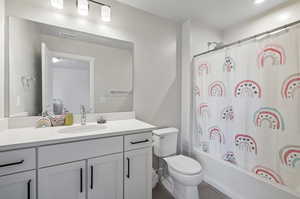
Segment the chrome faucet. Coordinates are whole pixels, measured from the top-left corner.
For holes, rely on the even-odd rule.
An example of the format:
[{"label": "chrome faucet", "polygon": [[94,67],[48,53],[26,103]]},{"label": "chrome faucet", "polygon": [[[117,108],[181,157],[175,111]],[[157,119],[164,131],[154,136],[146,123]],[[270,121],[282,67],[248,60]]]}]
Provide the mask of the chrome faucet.
[{"label": "chrome faucet", "polygon": [[80,106],[81,120],[81,125],[86,125],[86,110],[84,105],[82,105]]}]

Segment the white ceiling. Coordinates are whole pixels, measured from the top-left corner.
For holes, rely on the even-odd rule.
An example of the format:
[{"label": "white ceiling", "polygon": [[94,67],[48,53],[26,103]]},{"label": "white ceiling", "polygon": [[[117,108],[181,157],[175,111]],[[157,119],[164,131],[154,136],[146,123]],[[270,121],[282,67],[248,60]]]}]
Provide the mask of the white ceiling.
[{"label": "white ceiling", "polygon": [[197,20],[212,26],[219,29],[224,29],[230,26],[235,24],[240,23],[253,17],[257,15],[262,14],[267,11],[283,3],[290,1],[291,0],[267,0],[263,3],[259,5],[254,5],[253,0],[117,0],[123,3],[143,10],[156,15],[167,18],[177,21],[183,21],[188,19]]}]

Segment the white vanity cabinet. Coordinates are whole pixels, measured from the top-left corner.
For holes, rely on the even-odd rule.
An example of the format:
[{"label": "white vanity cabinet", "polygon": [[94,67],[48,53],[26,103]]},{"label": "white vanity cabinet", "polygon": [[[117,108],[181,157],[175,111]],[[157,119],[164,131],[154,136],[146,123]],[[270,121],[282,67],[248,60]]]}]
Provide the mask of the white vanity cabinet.
[{"label": "white vanity cabinet", "polygon": [[128,134],[104,138],[98,138],[46,145],[39,145],[35,147],[27,149],[0,152],[0,199],[152,199],[152,132],[142,133]]},{"label": "white vanity cabinet", "polygon": [[123,136],[109,138],[97,139],[61,144],[46,146],[38,148],[38,164],[40,168],[38,174],[39,183],[38,190],[39,199],[85,199],[87,191],[89,195],[89,199],[95,198],[100,199],[123,199]]},{"label": "white vanity cabinet", "polygon": [[85,181],[85,175],[86,171],[85,166],[85,161],[81,161],[79,162],[71,163],[45,168],[39,170],[38,179],[38,195],[39,199],[84,199],[86,194]]},{"label": "white vanity cabinet", "polygon": [[88,199],[123,199],[123,154],[114,154],[116,155],[111,155],[92,159],[88,160]]},{"label": "white vanity cabinet", "polygon": [[143,149],[136,150],[125,152],[125,165],[126,163],[125,176],[124,186],[125,188],[124,199],[151,199],[152,197],[152,160],[152,148],[145,148]]},{"label": "white vanity cabinet", "polygon": [[35,149],[27,149],[25,150],[19,150],[4,152],[0,152],[0,199],[35,199],[36,195],[35,186],[36,179],[35,170],[36,161],[35,160]]},{"label": "white vanity cabinet", "polygon": [[[115,154],[83,161],[44,168],[39,170],[39,192],[39,199],[86,199],[86,192],[88,192],[88,199],[123,199],[123,154]],[[88,166],[86,168],[86,162]],[[86,179],[86,173],[88,176]]]},{"label": "white vanity cabinet", "polygon": [[0,198],[3,199],[36,199],[35,182],[36,182],[35,171],[28,171],[30,172],[26,172],[15,174],[0,177]]},{"label": "white vanity cabinet", "polygon": [[125,145],[129,151],[126,151],[124,157],[125,166],[124,181],[124,199],[152,199],[152,138],[151,140],[152,134],[146,133],[147,134],[131,135],[125,137]]}]

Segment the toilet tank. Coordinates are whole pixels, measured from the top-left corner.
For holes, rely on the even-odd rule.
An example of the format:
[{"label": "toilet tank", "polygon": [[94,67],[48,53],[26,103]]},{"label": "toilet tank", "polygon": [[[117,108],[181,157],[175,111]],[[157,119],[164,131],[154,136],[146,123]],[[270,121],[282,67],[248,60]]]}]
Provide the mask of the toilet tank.
[{"label": "toilet tank", "polygon": [[162,129],[154,130],[153,132],[154,150],[154,154],[159,157],[164,157],[176,154],[177,150],[177,138],[179,131],[178,129],[174,128],[166,128]]}]

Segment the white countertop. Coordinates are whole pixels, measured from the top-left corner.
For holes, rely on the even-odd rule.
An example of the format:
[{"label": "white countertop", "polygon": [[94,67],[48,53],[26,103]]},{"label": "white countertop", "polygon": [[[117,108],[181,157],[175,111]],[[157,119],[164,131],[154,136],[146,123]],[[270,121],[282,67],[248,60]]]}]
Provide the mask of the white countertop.
[{"label": "white countertop", "polygon": [[[128,120],[121,120],[109,121],[105,124],[101,124],[105,126],[105,128],[100,130],[80,133],[61,133],[60,130],[66,128],[70,128],[71,126],[52,127],[46,128],[33,128],[35,127],[27,128],[9,129],[0,132],[0,151],[15,149],[20,148],[32,147],[50,144],[54,144],[73,141],[77,141],[89,139],[108,137],[115,136],[119,136],[154,130],[156,127],[146,123],[135,119],[130,119]],[[96,123],[87,123],[87,125],[96,125]],[[77,126],[81,126],[78,124],[76,124],[71,127]]]}]

